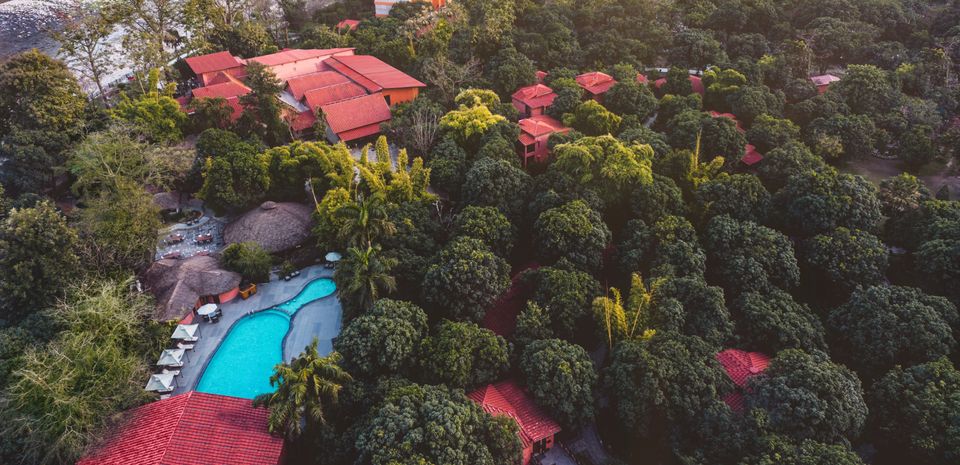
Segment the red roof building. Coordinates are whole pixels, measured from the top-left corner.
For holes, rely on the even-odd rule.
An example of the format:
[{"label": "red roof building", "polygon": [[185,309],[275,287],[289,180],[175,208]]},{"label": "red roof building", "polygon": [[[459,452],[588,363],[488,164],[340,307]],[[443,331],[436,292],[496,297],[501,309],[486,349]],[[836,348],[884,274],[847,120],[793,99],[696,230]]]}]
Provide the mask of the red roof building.
[{"label": "red roof building", "polygon": [[426,85],[375,57],[363,55],[337,56],[327,61],[329,66],[365,88],[369,93],[382,92],[385,99],[390,106],[400,103],[411,101],[417,97],[420,88],[426,87]]},{"label": "red roof building", "polygon": [[599,72],[590,72],[576,76],[575,80],[585,92],[587,98],[591,98],[601,103],[604,94],[616,84],[616,80],[611,76],[605,73]]},{"label": "red roof building", "polygon": [[205,87],[201,87],[193,90],[193,99],[212,98],[224,98],[227,104],[232,110],[230,118],[232,123],[241,117],[243,110],[239,100],[241,96],[251,93],[251,89],[234,77],[220,71],[211,81],[216,83]]},{"label": "red roof building", "polygon": [[313,110],[321,106],[356,97],[367,95],[365,90],[360,86],[352,82],[346,82],[344,83],[336,84],[309,90],[304,95],[304,99],[308,107]]},{"label": "red roof building", "polygon": [[742,163],[747,166],[752,166],[758,163],[764,159],[763,155],[759,153],[754,145],[750,144],[746,144],[745,149],[745,153],[741,160]]},{"label": "red roof building", "polygon": [[193,465],[206,464],[229,465],[277,465],[283,453],[284,440],[269,433],[267,428],[268,410],[253,407],[250,400],[191,391],[130,410],[124,414],[124,419],[99,446],[79,461],[77,465]]},{"label": "red roof building", "polygon": [[530,118],[520,119],[519,124],[521,132],[518,138],[521,146],[521,156],[526,167],[530,157],[540,162],[544,161],[549,157],[548,139],[553,133],[567,134],[571,129],[566,127],[559,121],[547,115],[538,115]]},{"label": "red roof building", "polygon": [[728,118],[734,122],[737,130],[742,133],[745,131],[735,115],[731,113],[724,113],[713,111],[709,111],[710,116],[714,118]]},{"label": "red roof building", "polygon": [[769,364],[770,359],[767,355],[757,352],[748,352],[736,349],[727,349],[716,354],[716,358],[736,386],[736,390],[722,398],[734,411],[743,411],[743,392],[750,378],[764,371]]},{"label": "red roof building", "polygon": [[344,19],[337,23],[335,29],[339,31],[349,31],[357,28],[360,22],[359,20],[351,19]]},{"label": "red roof building", "polygon": [[841,80],[839,77],[829,74],[814,76],[810,77],[810,79],[817,88],[819,94],[825,93],[831,84]]},{"label": "red roof building", "polygon": [[323,71],[289,79],[287,82],[287,88],[296,100],[302,100],[305,94],[308,90],[320,88],[337,84],[352,82],[349,78],[335,71]]},{"label": "red roof building", "polygon": [[538,69],[535,73],[536,81],[538,83],[543,84],[545,80],[549,73],[545,71],[539,70]]},{"label": "red roof building", "polygon": [[545,114],[546,110],[553,102],[556,97],[556,93],[550,88],[542,84],[537,84],[520,88],[512,96],[512,103],[519,113],[521,117],[530,117]]},{"label": "red roof building", "polygon": [[518,425],[518,435],[521,441],[523,449],[522,464],[527,465],[534,454],[541,454],[553,446],[555,436],[561,429],[559,425],[533,402],[513,380],[507,380],[490,385],[467,394],[469,398],[480,405],[483,410],[492,415],[504,415],[513,419]]},{"label": "red roof building", "polygon": [[186,63],[198,78],[201,84],[205,86],[210,85],[210,79],[219,72],[224,71],[231,71],[235,73],[244,68],[245,64],[242,60],[233,56],[227,51],[223,51],[215,53],[186,58]]},{"label": "red roof building", "polygon": [[[702,80],[699,76],[689,75],[688,79],[691,85],[693,92],[701,95],[701,96],[705,95],[705,88],[702,82]],[[666,77],[657,79],[654,83],[654,88],[660,89],[666,82]]]},{"label": "red roof building", "polygon": [[[299,135],[311,129],[319,116],[315,111],[320,107],[327,107],[339,102],[375,94],[384,105],[377,104],[377,99],[366,99],[339,107],[333,106],[332,129],[327,135],[331,140],[351,140],[379,132],[379,123],[390,119],[388,107],[385,115],[382,107],[413,100],[425,84],[372,56],[356,56],[352,48],[328,49],[286,49],[276,53],[243,60],[224,52],[189,58],[188,63],[200,79],[203,86],[193,90],[193,98],[223,97],[234,110],[232,120],[237,120],[242,112],[238,98],[251,90],[243,84],[247,63],[256,62],[267,66],[286,86],[280,97],[285,106],[281,113],[294,133]],[[350,108],[354,111],[369,111],[369,114],[344,115],[341,108]],[[181,106],[186,109],[189,100],[184,99]]]},{"label": "red roof building", "polygon": [[328,138],[333,140],[350,141],[378,133],[381,124],[391,118],[390,110],[383,97],[380,93],[376,93],[321,106],[320,108],[328,128]]},{"label": "red roof building", "polygon": [[646,75],[641,73],[637,73],[636,80],[638,84],[648,84],[649,80],[647,76]]}]

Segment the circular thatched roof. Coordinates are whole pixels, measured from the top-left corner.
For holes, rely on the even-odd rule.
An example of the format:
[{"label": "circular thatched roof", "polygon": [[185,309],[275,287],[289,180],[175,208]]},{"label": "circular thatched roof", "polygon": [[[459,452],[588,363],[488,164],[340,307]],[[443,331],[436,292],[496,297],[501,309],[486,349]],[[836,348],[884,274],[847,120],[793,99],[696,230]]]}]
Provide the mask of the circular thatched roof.
[{"label": "circular thatched roof", "polygon": [[303,204],[267,201],[257,208],[248,212],[227,226],[224,231],[224,238],[226,243],[256,242],[269,252],[274,253],[290,249],[300,244],[309,237],[313,223],[311,208]]},{"label": "circular thatched roof", "polygon": [[221,294],[239,286],[241,279],[239,274],[221,269],[218,260],[211,256],[194,256],[185,260],[165,259],[154,262],[144,275],[147,288],[157,297],[157,320],[179,319],[188,310],[192,309],[200,297]]},{"label": "circular thatched roof", "polygon": [[175,210],[179,209],[181,205],[179,192],[173,191],[168,192],[160,192],[153,195],[153,200],[154,204],[165,210]]}]

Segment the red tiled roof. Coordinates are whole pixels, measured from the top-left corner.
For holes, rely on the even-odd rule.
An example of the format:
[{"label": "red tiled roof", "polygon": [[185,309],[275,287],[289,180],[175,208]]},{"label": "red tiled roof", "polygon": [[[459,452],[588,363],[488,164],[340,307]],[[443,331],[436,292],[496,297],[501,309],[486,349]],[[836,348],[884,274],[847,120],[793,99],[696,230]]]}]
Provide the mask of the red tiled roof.
[{"label": "red tiled roof", "polygon": [[[701,78],[697,76],[690,75],[689,78],[693,92],[700,94],[701,96],[705,94],[705,89],[702,82]],[[664,77],[658,79],[654,81],[654,85],[658,90],[664,84],[666,83],[666,78]]]},{"label": "red tiled roof", "polygon": [[376,93],[354,98],[326,105],[320,106],[329,128],[343,140],[350,140],[379,132],[379,123],[389,120],[391,116],[390,110],[381,93]]},{"label": "red tiled roof", "polygon": [[535,74],[537,82],[539,83],[543,83],[543,82],[548,75],[550,73],[541,70],[537,70]]},{"label": "red tiled roof", "polygon": [[269,66],[276,66],[288,63],[322,57],[353,50],[352,48],[335,48],[331,49],[286,49],[272,54],[251,58],[247,61],[254,61]]},{"label": "red tiled roof", "polygon": [[307,91],[336,84],[350,82],[349,78],[335,71],[323,71],[292,78],[287,81],[288,88],[296,100],[301,100]]},{"label": "red tiled roof", "polygon": [[237,67],[243,66],[243,62],[233,56],[227,51],[216,52],[216,53],[186,58],[185,61],[194,73],[198,75],[211,72],[224,70]]},{"label": "red tiled roof", "polygon": [[288,123],[293,131],[302,131],[313,126],[317,119],[313,111],[308,110],[296,114]]},{"label": "red tiled roof", "polygon": [[824,86],[840,80],[840,78],[836,76],[829,74],[813,76],[809,79],[817,86]]},{"label": "red tiled roof", "polygon": [[220,84],[197,88],[192,91],[194,98],[208,98],[221,97],[227,99],[240,96],[245,95],[251,92],[250,88],[239,82],[231,82],[233,81]]},{"label": "red tiled roof", "polygon": [[742,387],[746,385],[747,380],[751,377],[764,371],[768,366],[770,359],[767,355],[757,352],[748,352],[736,349],[727,349],[716,354],[716,358],[720,363],[730,378],[737,386]]},{"label": "red tiled roof", "polygon": [[542,84],[537,84],[520,88],[512,96],[512,98],[532,108],[545,107],[552,105],[556,95],[552,89]]},{"label": "red tiled roof", "polygon": [[600,72],[590,72],[576,76],[577,83],[586,91],[594,95],[602,94],[608,91],[617,82],[610,75]]},{"label": "red tiled roof", "polygon": [[230,465],[275,465],[279,462],[284,445],[284,439],[270,435],[267,429],[268,410],[255,408],[249,400],[192,391],[142,406],[125,413],[126,420],[109,435],[104,442],[91,453],[79,461],[77,465],[188,465],[207,464]]},{"label": "red tiled roof", "polygon": [[[364,87],[370,92],[375,92],[385,89],[394,89],[418,87],[427,87],[424,83],[419,81],[373,56],[365,55],[353,55],[332,57],[326,61],[328,65],[343,73]],[[357,75],[360,79],[355,78]]]},{"label": "red tiled roof", "polygon": [[348,30],[353,30],[359,25],[360,21],[353,19],[345,19],[337,23],[336,28],[337,30],[346,28]]},{"label": "red tiled roof", "polygon": [[763,160],[763,155],[759,153],[754,145],[750,144],[745,144],[745,155],[741,158],[741,162],[748,166],[751,166]]},{"label": "red tiled roof", "polygon": [[361,96],[366,95],[366,89],[350,81],[346,82],[308,90],[304,95],[308,107],[312,110],[320,106],[329,104],[348,99]]},{"label": "red tiled roof", "polygon": [[770,359],[767,355],[757,352],[748,352],[736,349],[726,349],[716,354],[716,358],[737,387],[735,391],[724,396],[722,400],[726,403],[735,411],[743,411],[743,399],[742,390],[746,385],[749,378],[763,372],[768,366]]},{"label": "red tiled roof", "polygon": [[528,134],[534,138],[558,132],[568,131],[570,129],[564,126],[561,122],[547,115],[539,115],[528,118],[521,119],[518,123],[522,132]]},{"label": "red tiled roof", "polygon": [[468,397],[479,404],[487,412],[492,415],[506,415],[515,420],[519,427],[518,434],[525,448],[531,444],[543,439],[551,437],[561,430],[559,425],[533,402],[513,380],[506,380],[485,387],[469,393]]},{"label": "red tiled roof", "polygon": [[637,73],[636,80],[638,84],[645,84],[649,82],[648,77],[645,75],[641,73]]}]

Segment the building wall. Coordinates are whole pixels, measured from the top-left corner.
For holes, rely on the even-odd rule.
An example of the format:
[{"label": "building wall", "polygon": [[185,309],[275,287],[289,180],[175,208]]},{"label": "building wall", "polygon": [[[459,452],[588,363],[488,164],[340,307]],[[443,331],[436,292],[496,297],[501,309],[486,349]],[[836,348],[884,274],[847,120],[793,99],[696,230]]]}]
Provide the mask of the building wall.
[{"label": "building wall", "polygon": [[389,105],[393,106],[397,104],[412,101],[419,95],[419,88],[413,88],[389,89],[385,89],[381,91],[385,98],[388,98]]},{"label": "building wall", "polygon": [[219,302],[222,304],[231,301],[237,297],[239,293],[239,287],[238,287],[219,295]]}]

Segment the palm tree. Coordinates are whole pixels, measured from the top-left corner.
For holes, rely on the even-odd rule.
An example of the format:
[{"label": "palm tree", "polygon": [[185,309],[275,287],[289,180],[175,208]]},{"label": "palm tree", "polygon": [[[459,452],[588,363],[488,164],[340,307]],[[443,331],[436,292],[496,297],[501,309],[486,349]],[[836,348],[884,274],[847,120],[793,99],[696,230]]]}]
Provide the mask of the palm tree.
[{"label": "palm tree", "polygon": [[358,310],[365,310],[370,308],[383,292],[393,292],[396,288],[396,279],[388,273],[396,263],[395,259],[379,257],[381,250],[379,246],[367,246],[363,248],[353,247],[348,249],[345,256],[338,264],[334,278],[340,291],[339,297],[348,314],[354,314]]},{"label": "palm tree", "polygon": [[385,203],[381,195],[372,195],[341,207],[336,211],[336,215],[343,220],[343,225],[338,233],[339,239],[346,241],[348,245],[356,247],[361,246],[371,247],[376,239],[396,233],[396,227],[389,219]]},{"label": "palm tree", "polygon": [[653,293],[662,280],[655,280],[648,290],[638,272],[631,275],[631,276],[631,286],[629,296],[625,306],[618,288],[610,288],[609,293],[610,297],[597,297],[593,303],[594,314],[599,326],[605,329],[609,348],[612,349],[616,342],[627,339],[652,337],[653,331],[647,327],[648,312],[653,303]]},{"label": "palm tree", "polygon": [[271,386],[277,386],[276,392],[258,395],[253,402],[254,407],[265,407],[270,409],[268,423],[269,431],[282,433],[291,441],[297,438],[308,424],[326,424],[325,411],[338,402],[338,395],[344,384],[352,381],[352,377],[338,365],[342,358],[336,351],[325,357],[319,356],[317,348],[318,341],[315,337],[311,344],[305,348],[304,352],[290,362],[277,364],[270,379]]}]

